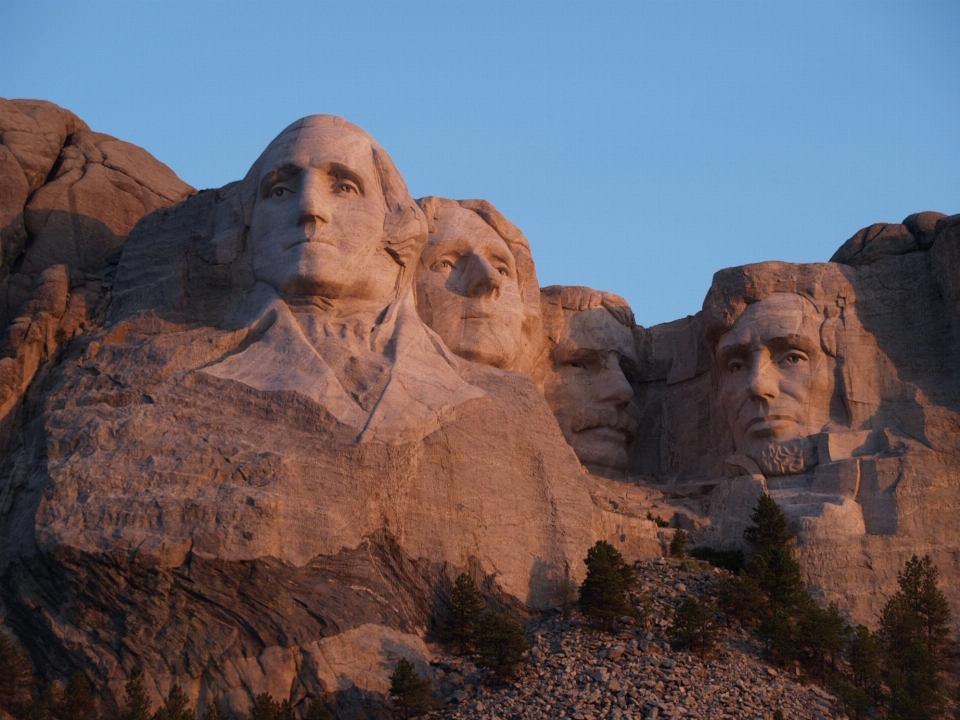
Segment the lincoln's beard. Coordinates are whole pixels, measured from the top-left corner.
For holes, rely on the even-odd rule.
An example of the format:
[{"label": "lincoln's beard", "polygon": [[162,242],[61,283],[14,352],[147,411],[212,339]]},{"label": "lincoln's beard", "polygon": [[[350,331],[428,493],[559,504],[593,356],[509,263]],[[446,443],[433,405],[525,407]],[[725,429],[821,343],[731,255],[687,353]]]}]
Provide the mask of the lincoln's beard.
[{"label": "lincoln's beard", "polygon": [[759,449],[752,449],[747,455],[755,461],[765,477],[771,477],[801,474],[818,465],[818,457],[816,445],[808,438],[799,438],[781,442],[772,442]]}]

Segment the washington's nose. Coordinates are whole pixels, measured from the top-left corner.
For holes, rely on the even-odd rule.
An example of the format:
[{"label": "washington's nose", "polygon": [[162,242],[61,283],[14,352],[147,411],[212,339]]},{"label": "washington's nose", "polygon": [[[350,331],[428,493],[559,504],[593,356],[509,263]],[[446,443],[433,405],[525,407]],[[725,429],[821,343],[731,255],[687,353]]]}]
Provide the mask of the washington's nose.
[{"label": "washington's nose", "polygon": [[620,366],[618,359],[612,359],[604,364],[599,383],[598,394],[598,399],[605,403],[611,403],[619,405],[625,404],[634,398],[635,393]]},{"label": "washington's nose", "polygon": [[499,271],[485,258],[479,255],[473,255],[468,258],[463,280],[464,291],[467,296],[473,298],[479,298],[498,295],[502,277]]},{"label": "washington's nose", "polygon": [[771,400],[777,397],[779,393],[779,386],[777,380],[777,368],[769,356],[760,355],[755,357],[749,372],[749,380],[748,389],[752,397]]},{"label": "washington's nose", "polygon": [[305,177],[301,191],[298,223],[302,225],[312,222],[330,223],[330,216],[328,202],[317,182]]}]

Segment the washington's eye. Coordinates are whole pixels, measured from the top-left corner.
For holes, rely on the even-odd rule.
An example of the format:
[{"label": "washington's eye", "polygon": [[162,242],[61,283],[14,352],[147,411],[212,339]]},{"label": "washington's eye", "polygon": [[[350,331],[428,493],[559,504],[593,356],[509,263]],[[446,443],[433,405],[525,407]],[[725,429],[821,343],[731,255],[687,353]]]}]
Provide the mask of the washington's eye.
[{"label": "washington's eye", "polygon": [[277,187],[271,191],[271,195],[275,197],[281,197],[285,194],[291,192],[287,188],[281,187]]},{"label": "washington's eye", "polygon": [[353,182],[349,180],[341,179],[336,182],[335,189],[338,194],[360,194],[359,187]]}]

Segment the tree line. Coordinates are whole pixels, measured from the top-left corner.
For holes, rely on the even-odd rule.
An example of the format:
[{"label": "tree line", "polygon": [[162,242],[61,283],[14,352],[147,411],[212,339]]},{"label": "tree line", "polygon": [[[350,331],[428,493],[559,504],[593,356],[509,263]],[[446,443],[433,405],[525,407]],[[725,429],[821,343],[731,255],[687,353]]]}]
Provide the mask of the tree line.
[{"label": "tree line", "polygon": [[[793,558],[786,517],[772,497],[761,495],[743,537],[752,554],[746,563],[743,555],[695,547],[689,554],[731,571],[719,581],[715,599],[689,594],[673,609],[670,633],[675,644],[705,655],[721,639],[723,620],[752,628],[763,642],[772,661],[793,666],[820,679],[838,694],[856,719],[881,716],[899,720],[930,720],[943,716],[947,698],[943,679],[953,648],[948,636],[949,604],[939,586],[939,573],[929,556],[913,556],[898,575],[898,590],[882,609],[876,631],[848,624],[834,602],[823,609],[807,591],[799,563]],[[520,623],[508,613],[489,610],[472,577],[462,572],[453,584],[440,636],[453,653],[471,658],[477,667],[488,671],[487,682],[502,683],[515,677],[524,663],[529,646]],[[27,654],[0,632],[0,709],[20,720],[98,720],[92,689],[82,672],[73,676],[61,692],[54,685],[39,693]],[[577,595],[578,609],[601,628],[612,632],[620,618],[642,619],[643,610],[627,597],[636,580],[636,571],[609,542],[597,541],[585,557],[586,575]],[[115,720],[226,720],[227,715],[218,699],[213,699],[199,712],[190,708],[182,688],[175,684],[162,705],[152,714],[141,668],[135,667],[125,687],[125,700]],[[419,676],[411,659],[401,657],[390,679],[390,695],[395,709],[405,718],[421,714],[439,705],[430,680]],[[326,720],[334,717],[330,704],[316,697],[295,710],[287,700],[277,701],[266,693],[255,697],[249,720]],[[669,554],[686,563],[688,537],[683,530],[675,531]]]}]

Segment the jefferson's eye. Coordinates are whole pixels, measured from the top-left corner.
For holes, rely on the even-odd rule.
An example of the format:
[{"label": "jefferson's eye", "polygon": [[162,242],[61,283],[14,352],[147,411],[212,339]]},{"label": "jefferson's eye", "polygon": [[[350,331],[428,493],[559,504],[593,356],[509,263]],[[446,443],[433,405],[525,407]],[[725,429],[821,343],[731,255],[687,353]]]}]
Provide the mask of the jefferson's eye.
[{"label": "jefferson's eye", "polygon": [[741,371],[745,368],[745,364],[742,360],[734,359],[727,362],[727,370],[730,372],[737,372]]}]

